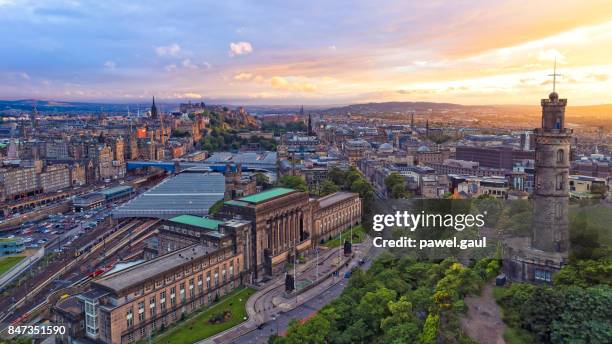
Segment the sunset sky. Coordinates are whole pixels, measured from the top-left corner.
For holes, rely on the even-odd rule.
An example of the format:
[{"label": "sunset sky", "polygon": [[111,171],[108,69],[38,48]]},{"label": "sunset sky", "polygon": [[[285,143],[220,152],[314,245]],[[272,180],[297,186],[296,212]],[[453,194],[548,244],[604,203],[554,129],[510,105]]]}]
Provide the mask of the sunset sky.
[{"label": "sunset sky", "polygon": [[189,99],[236,104],[341,104],[370,101],[431,101],[467,104],[536,104],[551,91],[553,60],[558,59],[558,92],[573,105],[612,103],[612,1],[539,1],[482,1],[478,0],[454,1],[183,1],[44,1],[0,0],[0,99],[40,99],[121,102],[143,101],[153,95],[164,102]]}]

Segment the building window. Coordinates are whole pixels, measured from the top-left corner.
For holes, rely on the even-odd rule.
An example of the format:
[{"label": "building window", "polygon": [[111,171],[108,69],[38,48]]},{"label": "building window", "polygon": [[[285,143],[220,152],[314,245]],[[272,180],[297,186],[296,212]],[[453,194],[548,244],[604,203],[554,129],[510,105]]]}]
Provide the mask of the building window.
[{"label": "building window", "polygon": [[211,275],[210,270],[208,273],[207,271],[207,275],[206,286],[207,290],[210,290],[211,286]]},{"label": "building window", "polygon": [[156,313],[156,309],[155,298],[150,298],[150,304],[149,306],[151,319],[152,318],[154,317]]},{"label": "building window", "polygon": [[133,324],[133,317],[132,308],[129,308],[126,313],[126,317],[127,327],[131,327]]},{"label": "building window", "polygon": [[163,290],[160,294],[160,308],[162,312],[165,311],[166,307],[166,292],[164,291]]},{"label": "building window", "polygon": [[138,303],[138,311],[139,321],[142,322],[145,320],[144,307],[144,301],[142,301]]},{"label": "building window", "polygon": [[549,271],[541,270],[537,270],[536,268],[535,273],[535,279],[536,281],[551,282],[552,273]]},{"label": "building window", "polygon": [[563,190],[564,188],[564,179],[562,174],[558,174],[556,177],[556,190]]},{"label": "building window", "polygon": [[215,288],[218,287],[219,283],[219,277],[218,268],[215,272],[214,277],[214,284]]},{"label": "building window", "polygon": [[199,293],[202,293],[203,291],[203,277],[204,276],[200,275],[198,277],[198,287]]},{"label": "building window", "polygon": [[140,330],[140,334],[141,338],[144,338],[146,334],[146,328],[144,327],[143,326]]},{"label": "building window", "polygon": [[181,283],[180,286],[180,296],[181,302],[185,302],[186,298],[185,288],[185,284],[183,283]]},{"label": "building window", "polygon": [[194,297],[194,279],[190,279],[189,284],[189,293],[190,299],[193,299]]},{"label": "building window", "polygon": [[176,303],[176,299],[175,301],[176,295],[176,288],[174,287],[171,288],[170,299],[171,307],[174,307]]},{"label": "building window", "polygon": [[563,163],[564,161],[564,153],[563,149],[559,149],[557,152],[557,163]]}]

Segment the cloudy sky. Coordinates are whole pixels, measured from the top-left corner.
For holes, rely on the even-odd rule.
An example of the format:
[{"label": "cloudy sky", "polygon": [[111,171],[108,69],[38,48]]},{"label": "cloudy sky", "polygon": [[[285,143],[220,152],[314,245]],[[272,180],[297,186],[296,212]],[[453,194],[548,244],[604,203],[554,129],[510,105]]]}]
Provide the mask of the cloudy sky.
[{"label": "cloudy sky", "polygon": [[161,100],[200,99],[238,104],[339,104],[367,101],[439,101],[467,104],[535,104],[550,91],[553,62],[557,57],[559,78],[558,91],[574,105],[612,103],[612,1],[515,0],[509,1],[472,0],[426,1],[263,1],[113,1],[0,0],[0,99],[36,98],[62,100],[113,101],[140,101],[154,95]]}]

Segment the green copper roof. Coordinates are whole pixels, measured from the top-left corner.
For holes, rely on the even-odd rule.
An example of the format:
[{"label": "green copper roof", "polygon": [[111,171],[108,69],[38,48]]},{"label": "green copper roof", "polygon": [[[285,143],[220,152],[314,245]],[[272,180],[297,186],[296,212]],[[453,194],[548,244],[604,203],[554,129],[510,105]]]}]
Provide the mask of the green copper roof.
[{"label": "green copper roof", "polygon": [[278,187],[280,188],[275,188],[255,194],[244,197],[239,199],[239,201],[257,204],[258,203],[280,196],[296,191],[294,189],[286,188]]},{"label": "green copper roof", "polygon": [[207,229],[212,230],[217,230],[218,226],[223,222],[197,216],[189,215],[181,215],[169,219],[169,221],[184,224],[190,225]]},{"label": "green copper roof", "polygon": [[224,202],[225,204],[237,206],[244,206],[248,205],[248,203],[236,200],[232,200]]}]

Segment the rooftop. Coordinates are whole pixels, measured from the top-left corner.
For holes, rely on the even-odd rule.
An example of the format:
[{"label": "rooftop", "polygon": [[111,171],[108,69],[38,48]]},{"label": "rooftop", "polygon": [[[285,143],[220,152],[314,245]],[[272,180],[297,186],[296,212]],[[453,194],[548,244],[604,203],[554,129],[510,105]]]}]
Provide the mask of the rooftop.
[{"label": "rooftop", "polygon": [[115,194],[121,192],[127,191],[133,189],[131,188],[133,187],[124,185],[125,186],[120,186],[108,188],[101,190],[98,192],[104,195],[110,195]]},{"label": "rooftop", "polygon": [[131,217],[141,217],[170,218],[185,214],[201,216],[207,215],[210,207],[216,202],[223,199],[225,191],[225,180],[222,173],[182,173],[166,179],[156,186],[145,192],[129,202],[120,206],[112,213],[115,218]]},{"label": "rooftop", "polygon": [[257,204],[283,195],[288,194],[295,191],[294,189],[278,187],[258,193],[241,198],[238,200],[247,203]]},{"label": "rooftop", "polygon": [[340,191],[342,192],[337,192],[323,197],[319,199],[319,204],[320,208],[324,208],[336,203],[356,196],[357,195],[355,193],[345,192]]},{"label": "rooftop", "polygon": [[213,230],[217,230],[218,226],[223,223],[223,222],[207,218],[197,216],[189,215],[181,215],[168,219],[171,221],[177,223],[185,224],[207,229]]},{"label": "rooftop", "polygon": [[239,206],[244,206],[248,205],[248,203],[236,200],[232,200],[224,202],[225,204]]},{"label": "rooftop", "polygon": [[134,285],[140,284],[147,280],[164,274],[173,269],[191,261],[205,256],[215,251],[217,249],[197,244],[160,256],[156,258],[130,267],[93,281],[92,284],[101,286],[114,292],[118,293]]}]

